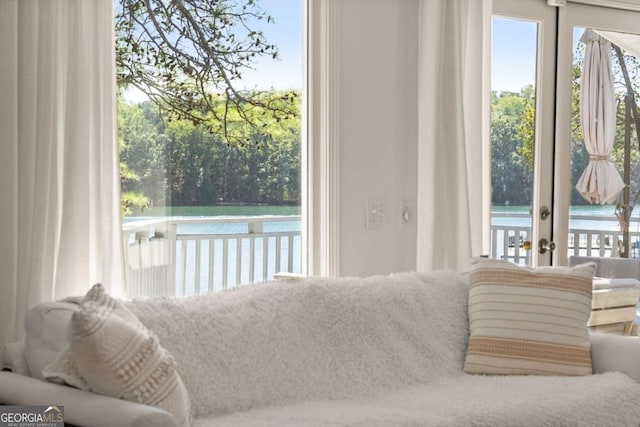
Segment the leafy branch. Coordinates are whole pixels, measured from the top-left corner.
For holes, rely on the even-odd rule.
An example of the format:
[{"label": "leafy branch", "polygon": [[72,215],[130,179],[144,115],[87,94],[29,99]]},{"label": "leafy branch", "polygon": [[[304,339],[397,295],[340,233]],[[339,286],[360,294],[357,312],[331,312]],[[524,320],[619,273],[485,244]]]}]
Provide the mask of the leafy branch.
[{"label": "leafy branch", "polygon": [[[120,87],[133,86],[142,92],[169,117],[189,120],[195,125],[203,125],[210,133],[220,135],[227,144],[256,144],[273,137],[266,130],[271,122],[297,117],[298,112],[291,108],[291,97],[299,96],[296,92],[278,93],[238,88],[244,71],[252,68],[257,58],[263,56],[278,59],[278,48],[267,41],[262,31],[254,29],[259,20],[273,23],[273,18],[265,12],[252,0],[120,0],[116,10],[116,60],[118,71],[118,83]],[[250,133],[238,131],[238,119],[250,128]],[[256,136],[253,141],[246,141],[247,134]]]}]

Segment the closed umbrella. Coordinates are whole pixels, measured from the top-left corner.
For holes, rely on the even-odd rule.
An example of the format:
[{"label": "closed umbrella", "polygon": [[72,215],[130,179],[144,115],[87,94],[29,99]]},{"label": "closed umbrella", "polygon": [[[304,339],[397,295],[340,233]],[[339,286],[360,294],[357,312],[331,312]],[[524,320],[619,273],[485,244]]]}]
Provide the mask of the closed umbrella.
[{"label": "closed umbrella", "polygon": [[606,204],[613,203],[624,187],[624,183],[616,167],[609,159],[614,142],[616,123],[616,110],[613,85],[611,58],[611,43],[590,30],[586,30],[581,39],[586,46],[580,85],[580,115],[584,138],[584,144],[590,156],[589,163],[577,183],[576,188],[585,199],[592,203]]},{"label": "closed umbrella", "polygon": [[596,33],[605,39],[623,49],[627,55],[631,55],[637,58],[640,58],[640,35],[636,34],[623,33],[599,30],[592,30]]}]

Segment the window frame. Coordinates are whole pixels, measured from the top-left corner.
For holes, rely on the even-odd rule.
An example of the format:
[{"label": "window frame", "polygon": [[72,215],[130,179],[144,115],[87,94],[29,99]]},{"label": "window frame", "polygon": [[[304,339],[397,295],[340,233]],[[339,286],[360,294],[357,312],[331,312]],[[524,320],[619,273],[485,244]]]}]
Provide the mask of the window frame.
[{"label": "window frame", "polygon": [[339,275],[339,181],[339,96],[338,47],[337,0],[306,0],[303,6],[306,24],[306,28],[304,32],[303,55],[305,59],[305,85],[303,105],[304,110],[302,125],[306,140],[302,152],[304,168],[302,172],[303,194],[303,217],[307,219],[303,232],[303,243],[307,249],[306,260],[303,266],[303,273],[308,275],[335,276]]}]

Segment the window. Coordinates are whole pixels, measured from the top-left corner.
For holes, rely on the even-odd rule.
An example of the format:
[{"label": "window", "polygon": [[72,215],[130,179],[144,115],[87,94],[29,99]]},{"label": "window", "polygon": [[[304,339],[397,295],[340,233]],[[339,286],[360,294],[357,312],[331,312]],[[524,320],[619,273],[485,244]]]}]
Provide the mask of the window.
[{"label": "window", "polygon": [[492,19],[491,115],[491,166],[492,257],[507,260],[521,264],[528,264],[530,259],[523,247],[525,241],[530,240],[534,155],[534,141],[538,23],[533,21],[495,16]]},{"label": "window", "polygon": [[[303,129],[303,50],[304,4],[294,2],[238,0],[226,3],[222,9],[202,0],[185,1],[180,5],[165,6],[162,2],[151,2],[152,9],[132,0],[115,0],[119,99],[118,121],[121,164],[123,224],[127,281],[126,285],[128,297],[202,294],[269,279],[277,272],[304,272],[306,253],[303,235],[306,225],[302,210],[305,195],[303,151],[306,133]],[[206,35],[207,43],[202,43],[202,34]]]}]

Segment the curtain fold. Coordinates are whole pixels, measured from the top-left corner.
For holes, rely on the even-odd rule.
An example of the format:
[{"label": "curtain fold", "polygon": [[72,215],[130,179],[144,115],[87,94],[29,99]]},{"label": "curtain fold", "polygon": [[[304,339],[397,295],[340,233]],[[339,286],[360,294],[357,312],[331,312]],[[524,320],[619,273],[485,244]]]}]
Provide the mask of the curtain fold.
[{"label": "curtain fold", "polygon": [[422,0],[420,12],[419,83],[418,216],[417,269],[423,271],[445,268],[462,269],[468,267],[470,257],[483,254],[483,229],[487,223],[485,192],[488,159],[486,150],[483,146],[483,135],[487,131],[483,123],[483,102],[487,45],[490,23],[491,1],[475,0]]},{"label": "curtain fold", "polygon": [[123,286],[122,251],[120,227],[118,147],[116,133],[116,102],[113,3],[109,0],[0,0],[0,86],[0,125],[3,156],[0,156],[0,193],[3,199],[0,216],[8,237],[0,240],[0,271],[2,275],[0,306],[0,344],[22,337],[24,312],[34,304],[82,294],[94,283],[101,282],[114,294],[121,294]]}]

